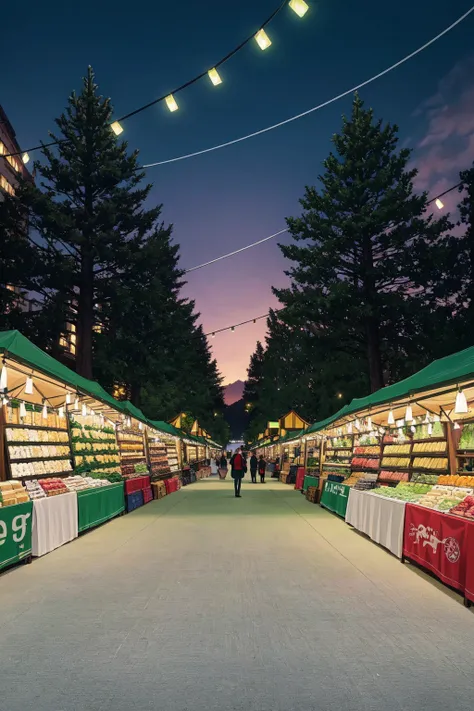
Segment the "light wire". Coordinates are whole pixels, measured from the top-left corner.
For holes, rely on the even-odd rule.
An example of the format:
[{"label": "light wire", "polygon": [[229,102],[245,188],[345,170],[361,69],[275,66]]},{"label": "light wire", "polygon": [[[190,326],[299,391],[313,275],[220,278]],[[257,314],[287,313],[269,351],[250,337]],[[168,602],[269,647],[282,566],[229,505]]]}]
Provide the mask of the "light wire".
[{"label": "light wire", "polygon": [[283,126],[300,119],[329,105],[355,92],[389,73],[422,52],[447,34],[467,18],[474,10],[474,5],[455,21],[434,37],[420,47],[389,67],[368,79],[333,97],[303,112],[259,130],[232,140],[207,148],[197,151],[172,158],[143,165],[142,168],[147,169],[181,161],[225,148],[258,136]]}]

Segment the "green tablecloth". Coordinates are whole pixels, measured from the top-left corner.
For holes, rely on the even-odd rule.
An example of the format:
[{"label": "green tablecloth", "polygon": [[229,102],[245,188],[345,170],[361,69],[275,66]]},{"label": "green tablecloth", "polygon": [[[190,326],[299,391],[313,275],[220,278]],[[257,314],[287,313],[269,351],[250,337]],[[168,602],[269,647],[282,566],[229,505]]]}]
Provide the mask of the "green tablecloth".
[{"label": "green tablecloth", "polygon": [[30,556],[32,551],[32,512],[33,506],[32,502],[28,502],[11,506],[5,506],[0,508],[0,569],[18,562],[24,558]]},{"label": "green tablecloth", "polygon": [[322,491],[320,505],[332,511],[345,518],[350,488],[350,487],[343,484],[330,481],[326,481],[323,492]]},{"label": "green tablecloth", "polygon": [[90,528],[98,525],[120,514],[125,510],[124,491],[124,483],[119,483],[104,487],[77,492],[78,510],[78,531],[82,532]]},{"label": "green tablecloth", "polygon": [[319,477],[317,476],[309,475],[305,475],[303,485],[303,492],[306,492],[307,488],[311,486],[315,486],[318,487],[319,483]]}]

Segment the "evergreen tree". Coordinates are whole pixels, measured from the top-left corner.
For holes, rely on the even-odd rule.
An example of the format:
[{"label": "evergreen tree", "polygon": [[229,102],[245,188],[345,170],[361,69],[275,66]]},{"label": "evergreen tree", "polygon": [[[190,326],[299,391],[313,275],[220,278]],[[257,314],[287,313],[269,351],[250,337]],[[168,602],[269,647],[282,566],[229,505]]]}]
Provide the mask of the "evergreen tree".
[{"label": "evergreen tree", "polygon": [[54,148],[43,148],[46,164],[37,164],[36,169],[41,179],[42,192],[31,185],[29,200],[34,216],[34,224],[47,245],[56,250],[56,254],[68,255],[68,277],[65,282],[66,297],[77,326],[77,351],[76,370],[82,375],[90,378],[93,374],[93,333],[100,317],[96,305],[108,279],[115,277],[120,267],[127,262],[126,255],[145,240],[148,233],[154,230],[160,208],[143,209],[152,185],[139,186],[144,175],[138,171],[137,152],[127,155],[127,144],[119,141],[111,129],[112,111],[111,102],[98,94],[93,71],[89,67],[80,96],[73,93],[70,97],[66,111],[56,121],[60,134],[51,136],[60,143]]},{"label": "evergreen tree", "polygon": [[[447,216],[437,220],[427,214],[427,195],[414,195],[413,186],[416,170],[407,168],[410,152],[404,149],[397,151],[397,127],[374,120],[373,111],[364,109],[362,100],[356,95],[353,102],[351,119],[343,118],[342,130],[332,138],[336,150],[324,162],[325,173],[318,177],[323,188],[308,187],[302,201],[303,213],[301,217],[287,220],[292,237],[305,245],[281,246],[283,254],[295,264],[288,273],[292,280],[291,288],[274,291],[285,307],[284,318],[289,325],[302,326],[315,334],[320,346],[320,359],[325,360],[339,353],[363,365],[373,391],[410,369],[411,358],[418,358],[416,337],[418,319],[417,309],[431,298],[432,279],[429,267],[435,259],[433,255],[449,225]],[[410,298],[423,290],[423,300]]]}]

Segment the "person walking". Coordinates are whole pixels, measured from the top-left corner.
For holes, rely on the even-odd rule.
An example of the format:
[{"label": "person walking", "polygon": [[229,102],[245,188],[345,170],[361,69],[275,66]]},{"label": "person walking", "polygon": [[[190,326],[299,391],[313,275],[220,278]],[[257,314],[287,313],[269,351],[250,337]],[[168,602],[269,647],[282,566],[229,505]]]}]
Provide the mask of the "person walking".
[{"label": "person walking", "polygon": [[250,467],[251,479],[252,483],[257,483],[257,478],[258,460],[255,453],[253,453],[250,460]]},{"label": "person walking", "polygon": [[265,483],[266,462],[264,459],[263,455],[260,455],[260,458],[258,462],[258,470],[260,477],[260,479],[261,483]]},{"label": "person walking", "polygon": [[234,481],[234,485],[235,497],[240,498],[241,496],[240,492],[241,488],[242,479],[245,473],[246,469],[246,462],[239,447],[231,459],[231,475]]},{"label": "person walking", "polygon": [[222,453],[219,464],[219,476],[221,480],[225,479],[227,475],[228,463],[226,458],[225,453]]}]

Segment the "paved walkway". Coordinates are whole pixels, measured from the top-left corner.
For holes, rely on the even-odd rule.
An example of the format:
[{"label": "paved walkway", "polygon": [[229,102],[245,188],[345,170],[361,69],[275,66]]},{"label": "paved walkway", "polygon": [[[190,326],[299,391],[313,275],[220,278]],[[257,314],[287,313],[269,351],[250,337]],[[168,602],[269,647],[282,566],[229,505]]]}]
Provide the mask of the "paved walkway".
[{"label": "paved walkway", "polygon": [[5,711],[258,711],[396,711],[471,710],[474,686],[474,618],[457,597],[356,533],[334,515],[306,502],[299,492],[273,481],[263,486],[244,483],[241,500],[232,497],[232,482],[208,479],[99,528],[28,566],[20,566],[0,576],[0,710]]}]

